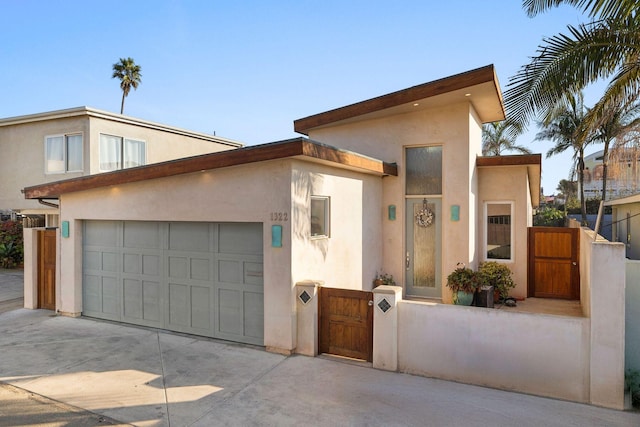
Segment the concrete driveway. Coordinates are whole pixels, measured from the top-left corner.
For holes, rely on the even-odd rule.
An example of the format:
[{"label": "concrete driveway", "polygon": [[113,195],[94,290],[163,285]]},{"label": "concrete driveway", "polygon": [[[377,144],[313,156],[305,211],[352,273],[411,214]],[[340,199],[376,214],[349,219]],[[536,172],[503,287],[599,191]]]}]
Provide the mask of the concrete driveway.
[{"label": "concrete driveway", "polygon": [[[18,309],[0,313],[0,381],[48,398],[50,403],[85,409],[115,421],[142,426],[290,425],[409,426],[640,426],[640,413],[624,412],[373,369],[366,364],[341,361],[321,357],[285,356],[268,353],[259,348],[82,318],[73,319],[54,315],[52,311]],[[29,415],[25,413],[20,421],[28,425]],[[0,425],[9,425],[2,421],[0,409]]]}]

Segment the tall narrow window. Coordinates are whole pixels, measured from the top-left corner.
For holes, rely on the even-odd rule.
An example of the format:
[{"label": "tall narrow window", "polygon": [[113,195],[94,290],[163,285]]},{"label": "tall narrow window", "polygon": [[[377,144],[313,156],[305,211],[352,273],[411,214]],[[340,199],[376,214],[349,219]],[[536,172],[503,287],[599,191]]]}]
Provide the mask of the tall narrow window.
[{"label": "tall narrow window", "polygon": [[82,163],[83,140],[81,134],[74,134],[70,135],[63,135],[47,136],[45,139],[45,171],[47,174],[71,172],[81,172],[83,168]]},{"label": "tall narrow window", "polygon": [[99,166],[101,171],[110,171],[117,170],[122,168],[121,157],[121,153],[122,137],[100,134],[100,157]]},{"label": "tall narrow window", "polygon": [[124,168],[128,168],[133,167],[144,165],[146,164],[145,142],[143,141],[128,139],[124,139],[124,153],[123,160]]},{"label": "tall narrow window", "polygon": [[330,212],[329,197],[321,196],[311,196],[311,207],[310,228],[312,237],[329,237],[329,222]]},{"label": "tall narrow window", "polygon": [[513,237],[513,229],[512,225],[513,211],[513,202],[491,202],[485,204],[485,213],[486,221],[485,225],[486,259],[489,260],[505,260],[503,261],[513,260],[513,249],[512,245]]}]

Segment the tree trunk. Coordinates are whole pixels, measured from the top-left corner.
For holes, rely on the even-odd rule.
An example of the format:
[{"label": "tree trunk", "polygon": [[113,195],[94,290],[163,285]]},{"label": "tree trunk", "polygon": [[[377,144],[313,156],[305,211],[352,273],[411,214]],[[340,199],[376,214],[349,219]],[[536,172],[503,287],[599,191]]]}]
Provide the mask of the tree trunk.
[{"label": "tree trunk", "polygon": [[586,226],[588,225],[586,214],[586,203],[584,193],[584,155],[583,150],[580,151],[579,168],[580,193],[581,215],[581,225]]},{"label": "tree trunk", "polygon": [[607,175],[608,173],[608,158],[609,144],[609,140],[604,143],[603,157],[603,161],[602,166],[603,164],[602,177],[603,182],[602,185],[602,195],[601,200],[604,201],[606,200]]},{"label": "tree trunk", "polygon": [[121,109],[120,114],[123,114],[124,107],[125,97],[126,96],[124,90],[123,92],[121,104]]}]

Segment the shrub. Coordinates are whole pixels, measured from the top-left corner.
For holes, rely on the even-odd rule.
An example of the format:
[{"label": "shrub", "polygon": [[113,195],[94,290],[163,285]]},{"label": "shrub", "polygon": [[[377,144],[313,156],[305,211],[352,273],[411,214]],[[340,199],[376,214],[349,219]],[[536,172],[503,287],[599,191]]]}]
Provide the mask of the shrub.
[{"label": "shrub", "polygon": [[22,226],[21,222],[15,221],[5,221],[0,223],[0,268],[14,268],[20,265],[23,261],[23,255],[24,251],[23,246],[23,241]]},{"label": "shrub", "polygon": [[494,286],[494,289],[498,291],[502,300],[508,297],[509,290],[515,288],[516,285],[512,278],[512,271],[504,264],[493,261],[485,262],[480,264],[478,272],[480,285]]},{"label": "shrub", "polygon": [[546,207],[539,210],[533,218],[533,226],[540,226],[563,227],[565,224],[566,216],[563,212],[555,208],[550,207]]}]

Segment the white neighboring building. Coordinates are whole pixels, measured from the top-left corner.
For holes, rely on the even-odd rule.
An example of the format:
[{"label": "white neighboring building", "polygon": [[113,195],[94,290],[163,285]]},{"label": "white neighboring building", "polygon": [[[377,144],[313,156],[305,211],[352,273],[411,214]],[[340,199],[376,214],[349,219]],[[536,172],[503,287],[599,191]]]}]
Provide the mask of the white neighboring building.
[{"label": "white neighboring building", "polygon": [[[624,155],[617,155],[610,151],[609,158],[609,165],[607,175],[607,194],[604,200],[609,200],[627,196],[638,193],[640,187],[639,160],[638,153],[632,150],[625,150]],[[603,149],[585,157],[584,191],[586,199],[595,198],[601,198],[603,180]]]}]

